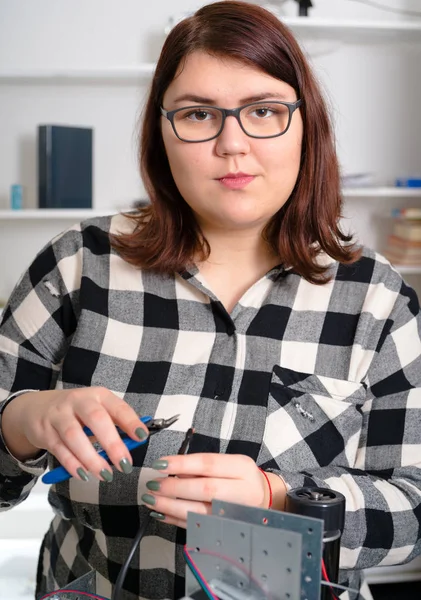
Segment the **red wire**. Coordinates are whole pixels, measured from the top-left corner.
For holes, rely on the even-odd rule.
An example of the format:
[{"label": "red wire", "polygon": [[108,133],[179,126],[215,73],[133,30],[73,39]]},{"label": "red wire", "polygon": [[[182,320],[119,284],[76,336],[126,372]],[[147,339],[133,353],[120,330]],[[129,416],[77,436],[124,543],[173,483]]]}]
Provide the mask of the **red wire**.
[{"label": "red wire", "polygon": [[202,582],[206,587],[207,591],[211,597],[215,600],[219,600],[218,598],[213,592],[209,586],[209,585],[196,563],[191,556],[188,548],[186,544],[184,547],[184,551],[187,557],[193,566],[202,581]]},{"label": "red wire", "polygon": [[[330,580],[328,576],[327,571],[323,558],[322,559],[321,566],[323,578],[327,583],[331,584]],[[330,585],[329,588],[333,599],[336,600],[337,600],[337,597],[333,590],[333,589]]]}]

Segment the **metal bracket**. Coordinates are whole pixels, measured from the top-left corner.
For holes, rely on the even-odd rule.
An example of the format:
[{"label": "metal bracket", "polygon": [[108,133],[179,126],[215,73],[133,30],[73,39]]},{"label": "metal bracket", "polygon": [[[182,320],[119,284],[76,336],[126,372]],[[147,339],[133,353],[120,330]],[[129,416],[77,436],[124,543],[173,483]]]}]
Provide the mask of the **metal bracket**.
[{"label": "metal bracket", "polygon": [[[225,600],[262,600],[268,597],[274,600],[319,600],[320,593],[323,521],[281,512],[250,507],[215,500],[212,504],[212,515],[188,514],[187,546],[193,549],[192,557],[205,578],[218,596]],[[201,588],[188,568],[186,578],[186,595],[192,596]]]}]

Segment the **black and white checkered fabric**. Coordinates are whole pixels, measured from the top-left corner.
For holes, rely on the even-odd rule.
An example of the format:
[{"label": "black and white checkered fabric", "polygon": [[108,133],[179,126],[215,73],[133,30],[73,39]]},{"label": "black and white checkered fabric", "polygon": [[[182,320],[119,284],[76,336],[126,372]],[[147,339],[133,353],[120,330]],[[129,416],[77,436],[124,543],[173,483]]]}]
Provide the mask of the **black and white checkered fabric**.
[{"label": "black and white checkered fabric", "polygon": [[[87,484],[74,479],[51,487],[49,498],[56,514],[44,541],[39,571],[38,594],[61,587],[93,568],[97,573],[97,592],[107,598],[146,510],[140,501],[147,481],[158,476],[150,467],[154,459],[177,451],[189,426],[196,430],[190,452],[242,453],[251,456],[261,468],[281,474],[290,488],[306,485],[330,487],[343,493],[347,501],[346,524],[342,539],[341,583],[359,586],[359,569],[408,561],[421,552],[421,352],[419,306],[416,296],[384,258],[367,249],[358,263],[348,267],[332,262],[333,280],[319,287],[279,265],[249,289],[229,315],[196,270],[165,277],[133,268],[109,248],[108,231],[120,231],[131,226],[123,216],[89,220],[64,232],[44,248],[20,280],[4,312],[0,333],[0,408],[14,393],[26,389],[65,389],[80,386],[105,386],[132,405],[139,414],[166,417],[181,412],[180,421],[133,452],[135,468],[130,476],[115,471],[111,485],[93,479]],[[124,599],[182,597],[184,565],[180,550],[186,532],[153,520],[127,575]],[[7,510],[25,499],[52,457],[21,463],[14,459],[0,440],[0,509]]]}]

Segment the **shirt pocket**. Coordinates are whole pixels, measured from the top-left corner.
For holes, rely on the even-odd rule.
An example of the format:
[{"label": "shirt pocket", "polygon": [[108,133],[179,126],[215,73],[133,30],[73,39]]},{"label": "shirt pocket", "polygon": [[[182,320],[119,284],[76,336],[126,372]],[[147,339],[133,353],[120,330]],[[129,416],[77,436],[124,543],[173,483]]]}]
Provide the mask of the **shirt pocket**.
[{"label": "shirt pocket", "polygon": [[351,467],[355,464],[363,420],[362,408],[366,395],[365,384],[320,375],[301,373],[276,365],[272,372],[267,408],[266,422],[261,453],[258,465],[274,459],[283,470],[300,471],[332,465]]}]

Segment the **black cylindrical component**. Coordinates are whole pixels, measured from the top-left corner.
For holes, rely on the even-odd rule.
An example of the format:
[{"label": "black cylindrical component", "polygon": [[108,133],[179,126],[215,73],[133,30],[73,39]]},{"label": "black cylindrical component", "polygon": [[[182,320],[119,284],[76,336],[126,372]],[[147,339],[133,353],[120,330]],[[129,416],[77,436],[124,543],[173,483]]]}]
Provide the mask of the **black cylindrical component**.
[{"label": "black cylindrical component", "polygon": [[[334,583],[338,583],[340,544],[340,539],[344,528],[345,512],[345,497],[340,493],[327,488],[311,487],[302,487],[287,491],[285,511],[287,512],[320,519],[324,521],[323,542],[323,560],[329,580]],[[321,600],[327,600],[331,598],[330,589],[326,586],[322,586],[321,593]]]},{"label": "black cylindrical component", "polygon": [[299,4],[299,16],[308,16],[308,9],[313,6],[311,0],[296,0]]}]

